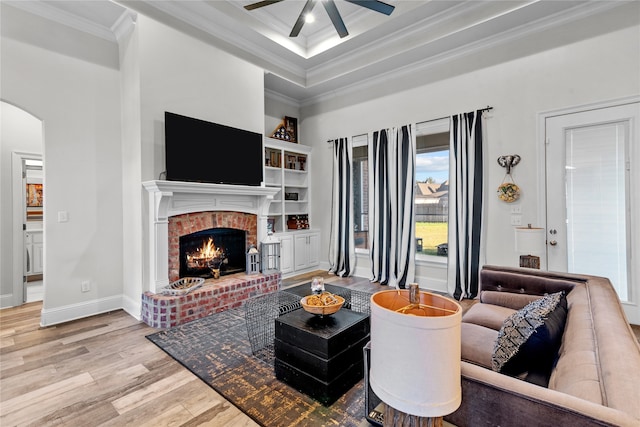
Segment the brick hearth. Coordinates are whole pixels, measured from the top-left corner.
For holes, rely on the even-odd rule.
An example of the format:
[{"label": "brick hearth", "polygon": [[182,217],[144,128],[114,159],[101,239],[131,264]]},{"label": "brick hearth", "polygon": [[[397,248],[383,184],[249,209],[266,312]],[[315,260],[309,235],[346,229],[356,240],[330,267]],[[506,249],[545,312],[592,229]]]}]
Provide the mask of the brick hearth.
[{"label": "brick hearth", "polygon": [[178,296],[166,296],[146,291],[142,296],[142,320],[147,324],[156,328],[166,329],[225,310],[242,306],[247,299],[280,290],[281,286],[281,272],[265,275],[260,274],[254,275],[248,275],[240,273],[234,275],[224,276],[220,279],[209,279],[199,288],[186,295]]}]

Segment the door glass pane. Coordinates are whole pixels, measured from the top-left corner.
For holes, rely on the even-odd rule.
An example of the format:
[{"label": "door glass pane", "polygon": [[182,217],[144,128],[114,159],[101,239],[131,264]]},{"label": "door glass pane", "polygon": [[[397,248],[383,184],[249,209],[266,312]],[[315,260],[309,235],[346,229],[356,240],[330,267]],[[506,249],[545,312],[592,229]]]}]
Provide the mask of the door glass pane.
[{"label": "door glass pane", "polygon": [[609,278],[616,289],[621,300],[628,301],[627,284],[627,262],[626,186],[626,139],[627,131],[625,123],[611,123],[566,130],[566,184],[568,271],[574,273],[592,274]]}]

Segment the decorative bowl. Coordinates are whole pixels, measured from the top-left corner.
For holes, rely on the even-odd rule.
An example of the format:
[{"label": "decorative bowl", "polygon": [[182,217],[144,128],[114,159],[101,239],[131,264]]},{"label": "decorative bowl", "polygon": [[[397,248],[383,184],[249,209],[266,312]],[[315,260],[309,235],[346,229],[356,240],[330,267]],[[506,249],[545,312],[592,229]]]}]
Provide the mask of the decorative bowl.
[{"label": "decorative bowl", "polygon": [[[312,314],[321,315],[330,315],[339,311],[345,302],[344,298],[338,295],[332,294],[328,292],[325,292],[319,295],[311,295],[303,297],[300,302],[304,310]],[[309,303],[322,298],[325,295],[324,302],[320,303],[324,305]]]},{"label": "decorative bowl", "polygon": [[162,295],[169,296],[174,296],[183,295],[188,293],[200,287],[204,282],[204,278],[189,277],[185,277],[173,282],[161,290]]}]

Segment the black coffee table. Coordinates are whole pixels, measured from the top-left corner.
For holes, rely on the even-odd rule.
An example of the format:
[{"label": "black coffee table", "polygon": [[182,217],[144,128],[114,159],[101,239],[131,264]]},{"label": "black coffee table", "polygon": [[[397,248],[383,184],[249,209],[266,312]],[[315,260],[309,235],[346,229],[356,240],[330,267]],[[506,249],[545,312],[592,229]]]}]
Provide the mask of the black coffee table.
[{"label": "black coffee table", "polygon": [[330,405],[362,378],[364,373],[363,354],[363,347],[369,340],[369,314],[343,308],[331,316],[319,316],[308,313],[301,308],[282,315],[275,320],[275,338],[274,342],[275,360],[275,372],[277,378],[326,405]]}]

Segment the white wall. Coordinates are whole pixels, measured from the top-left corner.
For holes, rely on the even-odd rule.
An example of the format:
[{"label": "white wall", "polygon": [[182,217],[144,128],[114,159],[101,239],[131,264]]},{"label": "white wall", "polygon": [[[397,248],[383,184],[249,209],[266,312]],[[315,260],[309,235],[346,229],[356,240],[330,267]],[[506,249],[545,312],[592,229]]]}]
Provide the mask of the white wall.
[{"label": "white wall", "polygon": [[[129,256],[125,258],[125,298],[129,304],[140,303],[140,292],[150,289],[149,252],[147,245],[149,223],[146,191],[141,186],[142,181],[157,179],[165,169],[164,146],[164,112],[168,111],[259,133],[264,132],[264,89],[263,70],[201,41],[144,16],[138,16],[134,33],[121,43],[121,58],[123,58],[122,81],[129,89],[123,92],[124,110],[129,113],[123,117],[125,149],[131,158],[126,158],[125,181],[125,225],[132,233],[132,241],[125,251]],[[224,160],[211,158],[211,167]]]},{"label": "white wall", "polygon": [[[1,79],[1,99],[20,106],[42,120],[44,125],[44,144],[46,199],[44,210],[45,222],[45,290],[42,321],[45,325],[120,307],[122,291],[122,212],[119,81],[117,47],[102,40],[17,10],[2,2]],[[60,210],[68,213],[68,222],[57,222],[57,214]],[[85,293],[81,292],[81,281],[90,280],[91,290]]]},{"label": "white wall", "polygon": [[[383,86],[371,87],[364,91],[350,91],[343,96],[303,108],[304,126],[302,133],[305,142],[314,146],[312,169],[312,211],[314,226],[323,229],[321,253],[324,260],[328,251],[330,220],[325,207],[331,204],[330,190],[321,183],[331,161],[331,152],[325,141],[343,135],[353,136],[382,128],[435,119],[492,105],[494,109],[486,122],[487,150],[485,161],[486,213],[486,263],[517,266],[517,257],[514,253],[514,231],[510,224],[511,206],[498,200],[495,190],[502,181],[506,171],[495,162],[500,155],[519,154],[523,161],[513,169],[513,177],[522,190],[521,200],[517,203],[522,209],[522,223],[540,225],[544,219],[539,211],[542,194],[538,172],[541,146],[537,132],[537,114],[544,111],[640,94],[640,32],[638,24],[638,3],[629,8],[611,12],[609,18],[586,19],[574,28],[566,26],[559,30],[520,40],[483,52],[433,66],[416,74],[390,77]],[[427,266],[418,268],[416,273],[422,286],[445,291],[446,271],[442,268]],[[580,35],[584,28],[602,28],[606,20],[608,27],[619,28],[582,40]],[[358,270],[371,271],[368,259],[358,257]],[[568,44],[546,50],[550,37]],[[382,94],[375,98],[372,93]]]},{"label": "white wall", "polygon": [[[136,27],[139,34],[142,142],[143,146],[143,180],[156,179],[164,169],[164,112],[168,111],[254,132],[264,133],[264,87],[263,70],[223,51],[144,16],[139,16]],[[217,159],[212,159],[213,168]]]},{"label": "white wall", "polygon": [[[157,178],[164,169],[164,111],[170,111],[260,133],[264,132],[264,81],[262,69],[150,19],[139,16],[133,33],[123,37],[119,46],[48,21],[2,3],[2,99],[22,106],[44,120],[47,193],[45,251],[47,278],[42,323],[49,324],[120,307],[138,317],[141,292],[149,287],[145,273],[148,262],[146,242],[147,221],[146,196],[140,182]],[[92,289],[87,293],[80,293],[80,283],[89,279]],[[69,222],[56,222],[59,210],[68,212]]]},{"label": "white wall", "polygon": [[42,122],[38,118],[15,106],[4,102],[0,102],[0,198],[1,202],[0,207],[0,308],[14,305],[13,284],[13,264],[14,260],[13,243],[12,164],[12,152],[20,152],[34,154],[42,154],[43,144]]}]

